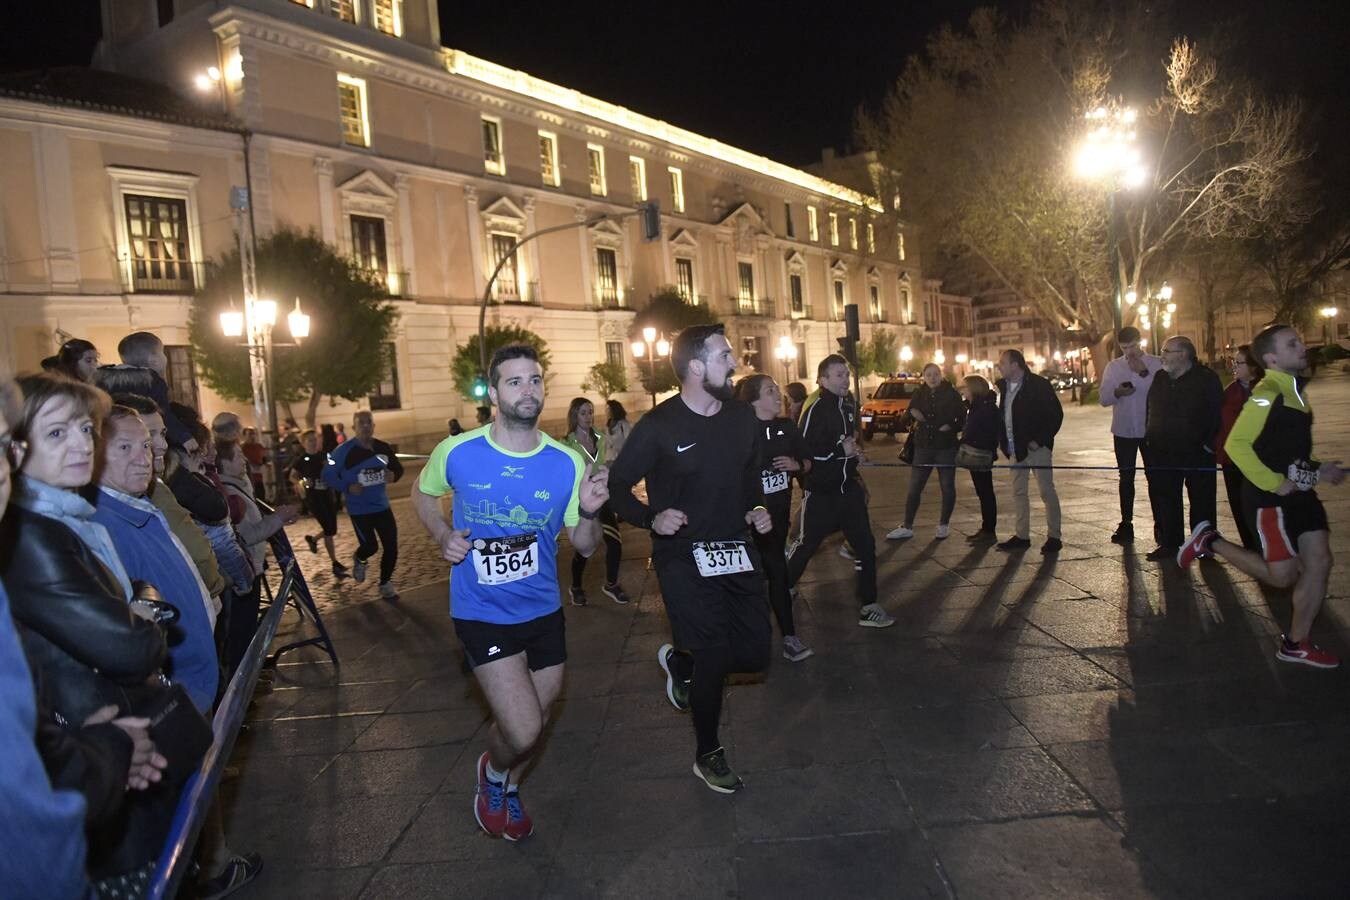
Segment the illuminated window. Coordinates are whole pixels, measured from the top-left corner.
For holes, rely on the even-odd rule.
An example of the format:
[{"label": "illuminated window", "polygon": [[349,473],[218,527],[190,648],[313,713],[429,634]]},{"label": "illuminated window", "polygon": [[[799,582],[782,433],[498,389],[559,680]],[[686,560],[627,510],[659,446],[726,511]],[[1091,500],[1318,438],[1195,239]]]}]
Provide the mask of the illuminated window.
[{"label": "illuminated window", "polygon": [[840,239],[838,215],[833,212],[828,213],[830,240],[832,246],[839,246]]},{"label": "illuminated window", "polygon": [[877,322],[883,321],[883,314],[878,285],[872,283],[869,287],[870,317],[872,322]]},{"label": "illuminated window", "polygon": [[124,198],[134,291],[190,292],[194,289],[193,266],[189,245],[186,200],[180,199],[125,194]]},{"label": "illuminated window", "polygon": [[803,314],[805,307],[803,285],[803,277],[799,274],[794,273],[789,275],[790,296],[791,306],[791,312],[795,314]]},{"label": "illuminated window", "polygon": [[900,233],[897,238],[897,242],[898,256],[899,260],[904,261],[906,258],[904,234]]},{"label": "illuminated window", "polygon": [[808,239],[813,242],[819,242],[818,214],[817,210],[814,206],[807,206]]},{"label": "illuminated window", "polygon": [[834,313],[836,319],[843,317],[846,303],[845,285],[844,281],[837,279],[833,281],[834,303]]},{"label": "illuminated window", "polygon": [[851,249],[856,250],[859,248],[859,237],[858,233],[857,222],[855,218],[850,217],[849,222],[850,245]]},{"label": "illuminated window", "polygon": [[669,170],[672,199],[672,209],[679,214],[685,212],[685,197],[682,171],[678,168],[670,167]]},{"label": "illuminated window", "polygon": [[742,304],[752,304],[755,298],[754,293],[754,276],[752,263],[741,261],[738,265],[738,298]]},{"label": "illuminated window", "polygon": [[599,305],[604,308],[616,308],[621,305],[618,284],[617,252],[610,248],[597,248],[596,252],[597,274],[597,289]]},{"label": "illuminated window", "polygon": [[605,342],[606,362],[611,365],[620,366],[624,366],[623,345],[621,342],[610,342]]},{"label": "illuminated window", "polygon": [[686,258],[675,258],[677,292],[685,301],[691,303],[695,303],[694,274],[693,260]]},{"label": "illuminated window", "polygon": [[604,157],[604,151],[602,147],[592,144],[587,144],[588,156],[588,166],[590,190],[593,195],[602,196],[607,195],[607,188]]},{"label": "illuminated window", "polygon": [[357,23],[359,15],[359,0],[328,0],[328,7],[331,14],[340,20],[351,23]]},{"label": "illuminated window", "polygon": [[558,162],[558,153],[556,136],[550,133],[540,131],[539,136],[540,162],[541,177],[545,185],[556,187],[560,185],[560,168]]},{"label": "illuminated window", "polygon": [[482,126],[482,134],[485,169],[489,173],[501,175],[505,174],[505,166],[502,139],[502,130],[501,121],[493,117],[483,116],[481,120]]},{"label": "illuminated window", "polygon": [[866,230],[867,244],[868,252],[873,254],[876,252],[875,237],[875,231],[873,223],[867,223]]},{"label": "illuminated window", "polygon": [[647,191],[645,169],[645,161],[637,157],[630,157],[629,162],[632,193],[635,201],[641,202],[647,200]]},{"label": "illuminated window", "polygon": [[339,73],[337,77],[340,120],[341,124],[343,142],[350,145],[366,147],[370,145],[370,134],[367,103],[366,84],[364,80]]},{"label": "illuminated window", "polygon": [[514,236],[507,234],[491,233],[492,261],[494,266],[506,259],[499,271],[493,286],[495,295],[501,299],[518,300],[520,296],[520,287],[517,266],[517,255],[514,251],[516,241]]},{"label": "illuminated window", "polygon": [[360,268],[383,277],[388,275],[388,261],[384,218],[371,216],[351,215],[351,220],[353,254]]},{"label": "illuminated window", "polygon": [[792,208],[791,203],[784,202],[785,224],[785,233],[788,238],[795,238],[795,229],[792,214]]},{"label": "illuminated window", "polygon": [[376,29],[390,35],[401,37],[403,33],[403,15],[402,6],[403,0],[374,0],[373,12],[374,24]]}]

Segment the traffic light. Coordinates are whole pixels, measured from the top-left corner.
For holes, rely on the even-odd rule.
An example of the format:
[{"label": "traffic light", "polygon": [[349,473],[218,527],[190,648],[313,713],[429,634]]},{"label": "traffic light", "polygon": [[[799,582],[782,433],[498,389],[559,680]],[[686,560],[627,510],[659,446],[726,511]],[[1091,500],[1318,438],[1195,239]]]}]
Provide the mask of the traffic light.
[{"label": "traffic light", "polygon": [[851,365],[857,366],[857,345],[860,338],[859,313],[857,304],[847,304],[844,309],[845,315],[845,336],[837,338],[841,353]]},{"label": "traffic light", "polygon": [[487,382],[484,376],[480,375],[475,378],[472,387],[472,392],[475,399],[481,399],[487,396]]},{"label": "traffic light", "polygon": [[649,200],[638,205],[639,214],[642,232],[642,238],[644,242],[651,242],[659,240],[661,236],[660,208],[658,200]]},{"label": "traffic light", "polygon": [[857,366],[856,351],[856,343],[853,339],[846,336],[841,336],[836,339],[840,349],[840,353],[848,362],[852,366]]}]

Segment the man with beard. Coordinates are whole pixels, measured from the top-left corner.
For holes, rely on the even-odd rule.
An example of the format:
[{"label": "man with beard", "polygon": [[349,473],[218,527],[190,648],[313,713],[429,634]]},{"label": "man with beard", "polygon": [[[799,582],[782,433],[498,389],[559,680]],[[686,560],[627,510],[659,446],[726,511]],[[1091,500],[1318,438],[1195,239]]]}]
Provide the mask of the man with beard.
[{"label": "man with beard", "polygon": [[[486,751],[478,757],[474,815],[483,831],[515,842],[532,834],[533,824],[520,799],[518,781],[561,689],[566,656],[564,622],[557,580],[557,536],[565,524],[574,550],[588,557],[602,540],[597,516],[608,497],[605,469],[598,465],[588,471],[578,455],[536,428],[544,400],[543,372],[533,347],[512,344],[496,351],[489,366],[489,397],[500,412],[495,422],[443,440],[433,451],[412,492],[415,510],[451,565],[451,613],[455,630],[493,714]],[[453,491],[452,516],[445,518],[439,498]]]},{"label": "man with beard", "polygon": [[[724,680],[732,672],[759,672],[768,665],[771,637],[763,566],[747,526],[764,535],[773,528],[760,480],[759,430],[756,415],[746,404],[733,400],[731,377],[736,369],[731,347],[720,324],[687,327],[675,338],[671,361],[681,384],[680,394],[660,404],[637,424],[610,472],[611,506],[623,519],[653,532],[653,561],[675,641],[660,648],[657,659],[666,675],[666,696],[679,711],[691,710],[697,743],[693,772],[715,791],[730,794],[744,786],[729,766],[718,735]],[[634,485],[645,478],[649,503],[645,504],[632,494]]]},{"label": "man with beard", "polygon": [[856,580],[857,597],[860,605],[858,623],[862,627],[882,628],[894,625],[896,620],[878,604],[875,546],[868,511],[866,490],[857,470],[862,456],[857,444],[856,407],[849,391],[850,371],[845,357],[832,353],[818,364],[819,397],[803,413],[800,432],[813,461],[806,479],[806,493],[802,503],[800,536],[788,561],[789,584],[795,585],[824,538],[836,531],[842,531],[859,562]]}]

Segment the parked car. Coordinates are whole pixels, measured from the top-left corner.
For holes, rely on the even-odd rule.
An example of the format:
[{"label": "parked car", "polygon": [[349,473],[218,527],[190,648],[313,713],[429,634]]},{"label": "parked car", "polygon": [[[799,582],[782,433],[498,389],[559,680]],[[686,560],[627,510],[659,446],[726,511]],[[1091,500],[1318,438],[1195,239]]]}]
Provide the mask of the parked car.
[{"label": "parked car", "polygon": [[910,400],[923,382],[916,375],[890,376],[882,382],[863,404],[860,418],[863,440],[870,440],[875,433],[895,434],[901,431],[900,421],[909,406]]}]

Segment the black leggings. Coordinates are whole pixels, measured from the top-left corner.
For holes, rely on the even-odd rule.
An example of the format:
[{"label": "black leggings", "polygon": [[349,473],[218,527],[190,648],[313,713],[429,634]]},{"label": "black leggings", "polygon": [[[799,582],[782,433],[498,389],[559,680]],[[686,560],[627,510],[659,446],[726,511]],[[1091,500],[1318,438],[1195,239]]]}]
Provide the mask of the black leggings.
[{"label": "black leggings", "polygon": [[[606,549],[606,572],[607,584],[617,584],[622,556],[622,543],[619,533],[617,516],[606,502],[598,514],[602,528],[602,534]],[[588,559],[579,553],[575,553],[571,565],[573,589],[580,589],[582,585],[582,578]]]},{"label": "black leggings", "polygon": [[1254,530],[1254,521],[1244,509],[1243,495],[1245,478],[1236,465],[1231,460],[1223,466],[1223,476],[1230,508],[1240,535],[1243,547],[1257,552],[1261,551],[1260,541]]},{"label": "black leggings", "polygon": [[250,591],[243,594],[231,592],[228,601],[223,601],[223,610],[227,611],[228,620],[225,643],[227,663],[226,682],[231,679],[245,655],[257,629],[259,616],[262,577],[255,577]]},{"label": "black leggings", "polygon": [[356,552],[356,559],[364,564],[383,545],[380,561],[380,583],[384,584],[390,581],[398,559],[398,534],[396,521],[391,510],[387,508],[378,512],[362,514],[351,514],[353,529],[360,543]]},{"label": "black leggings", "polygon": [[866,498],[861,482],[850,478],[842,493],[834,489],[809,491],[801,504],[801,536],[788,562],[789,587],[799,581],[807,564],[824,539],[836,531],[841,531],[861,564],[856,580],[857,597],[860,607],[877,601],[875,541],[872,534]]},{"label": "black leggings", "polygon": [[981,470],[971,469],[970,474],[971,481],[980,503],[982,523],[981,530],[987,532],[992,532],[996,530],[997,516],[997,502],[993,484],[993,474],[991,470]]},{"label": "black leggings", "polygon": [[795,625],[792,613],[792,604],[788,580],[788,571],[785,551],[789,528],[789,503],[782,503],[770,509],[773,525],[772,530],[766,534],[755,533],[755,540],[759,549],[768,585],[768,600],[784,637],[795,635]]}]

